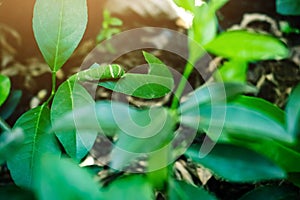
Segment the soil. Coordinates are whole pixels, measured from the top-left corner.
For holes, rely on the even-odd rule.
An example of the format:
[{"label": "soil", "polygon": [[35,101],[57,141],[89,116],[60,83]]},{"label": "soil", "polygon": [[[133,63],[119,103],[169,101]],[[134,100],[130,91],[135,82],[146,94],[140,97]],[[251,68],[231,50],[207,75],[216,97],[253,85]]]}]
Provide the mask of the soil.
[{"label": "soil", "polygon": [[[14,37],[9,33],[5,33],[9,43],[15,51],[12,54],[12,58],[5,66],[1,66],[0,71],[7,73],[11,77],[13,90],[20,90],[23,92],[21,101],[13,114],[7,121],[12,126],[18,117],[30,108],[33,98],[36,98],[41,91],[46,91],[46,95],[38,99],[42,102],[49,95],[51,79],[50,75],[34,40],[31,25],[31,20],[34,0],[18,1],[9,0],[11,1],[3,1],[0,7],[0,23],[8,25],[18,32],[22,41],[21,45],[14,43]],[[300,82],[300,42],[300,36],[295,34],[280,36],[289,46],[294,51],[290,58],[283,60],[275,60],[253,63],[249,64],[248,81],[260,88],[259,96],[277,105],[282,108],[284,108],[288,96],[292,88]],[[234,25],[240,25],[245,13],[258,13],[265,14],[272,18],[277,25],[280,20],[288,20],[295,28],[300,28],[300,22],[299,17],[285,16],[278,15],[275,11],[275,1],[271,1],[249,0],[245,1],[232,0],[218,12],[221,32]],[[89,22],[87,31],[82,42],[70,60],[66,64],[60,74],[59,84],[78,69],[86,55],[96,46],[95,39],[97,34],[100,29],[102,20],[101,11],[104,7],[104,3],[96,0],[89,0]],[[212,176],[207,182],[204,187],[211,192],[216,194],[218,198],[232,200],[236,199],[258,186],[255,184],[241,184],[231,183],[224,181]],[[169,52],[152,49],[144,49],[157,56],[169,66],[182,73],[185,64],[185,60]],[[116,62],[128,69],[145,63],[141,51],[134,51],[118,58]],[[189,80],[193,88],[196,88],[209,78],[210,72],[204,75],[208,77],[201,77],[198,73],[194,73]],[[253,28],[276,35],[267,23],[259,21],[259,23],[250,23],[247,28]],[[5,166],[2,166],[0,170],[0,185],[12,184],[12,181]],[[100,140],[95,144],[94,155],[105,157],[108,153],[106,147],[104,152],[100,152],[99,148],[100,144],[107,145],[107,141]],[[184,32],[182,28],[174,26],[174,21],[168,23],[164,21],[164,26],[179,31]],[[147,24],[149,20],[139,19],[139,26],[149,26],[154,24]],[[199,185],[203,184],[198,177],[191,173],[191,176],[195,183]],[[279,185],[284,184],[290,185],[290,183],[284,182],[269,182],[265,184]],[[107,98],[107,91],[101,90],[100,94],[98,98]],[[187,171],[192,172],[196,167],[187,165]],[[174,42],[174,38],[170,37],[167,42],[171,43]],[[14,14],[7,13],[14,7],[15,11]],[[139,104],[138,100],[133,100],[133,104]],[[4,47],[0,40],[0,50]],[[134,26],[129,24],[125,29]],[[200,62],[207,64],[205,59]],[[15,2],[19,4],[15,8]],[[157,26],[161,26],[157,20]],[[186,48],[186,45],[179,48]],[[19,19],[23,20],[22,24]]]}]

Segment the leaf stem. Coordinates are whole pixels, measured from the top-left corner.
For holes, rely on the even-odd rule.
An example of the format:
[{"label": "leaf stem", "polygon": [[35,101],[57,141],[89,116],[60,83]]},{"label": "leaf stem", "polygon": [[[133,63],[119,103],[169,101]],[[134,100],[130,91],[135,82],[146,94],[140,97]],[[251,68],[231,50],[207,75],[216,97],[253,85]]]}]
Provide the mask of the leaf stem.
[{"label": "leaf stem", "polygon": [[188,79],[192,72],[194,67],[192,66],[194,65],[189,62],[187,62],[183,75],[181,78],[181,79],[173,97],[171,106],[171,110],[176,110],[179,105],[180,99],[182,95],[186,85]]},{"label": "leaf stem", "polygon": [[0,116],[0,129],[1,129],[5,131],[10,131],[11,129],[11,128]]},{"label": "leaf stem", "polygon": [[48,99],[45,103],[45,104],[49,104],[49,103],[52,99],[54,97],[56,90],[56,72],[54,71],[52,71],[52,87],[51,94]]}]

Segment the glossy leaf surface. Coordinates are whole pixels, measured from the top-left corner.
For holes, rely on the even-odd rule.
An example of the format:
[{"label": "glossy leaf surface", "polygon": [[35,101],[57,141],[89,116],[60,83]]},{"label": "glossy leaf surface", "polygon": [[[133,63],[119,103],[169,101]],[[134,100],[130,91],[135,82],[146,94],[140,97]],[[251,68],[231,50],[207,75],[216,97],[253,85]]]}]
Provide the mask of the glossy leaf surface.
[{"label": "glossy leaf surface", "polygon": [[286,46],[279,40],[271,36],[267,35],[238,30],[239,31],[229,31],[222,33],[212,41],[205,46],[206,50],[213,54],[227,58],[234,59],[249,61],[263,60],[281,58],[285,58],[288,56],[289,52]]},{"label": "glossy leaf surface", "polygon": [[215,73],[215,76],[218,81],[231,82],[238,82],[245,83],[246,81],[247,76],[246,74],[248,67],[248,63],[244,61],[236,60],[233,59],[224,63],[219,70],[218,73]]},{"label": "glossy leaf surface", "polygon": [[300,15],[300,2],[297,0],[276,0],[276,11],[281,14],[284,15]]},{"label": "glossy leaf surface", "polygon": [[99,191],[99,187],[91,175],[86,170],[79,167],[75,162],[65,158],[60,159],[50,154],[45,156],[41,160],[41,168],[35,171],[35,189],[40,200],[46,200],[60,199],[69,200],[81,200],[90,199],[92,200],[101,199]]},{"label": "glossy leaf surface", "polygon": [[[116,115],[118,115],[120,121],[120,117],[124,119],[124,116],[128,116],[131,109],[127,104],[122,103],[118,102],[102,101],[98,101],[95,105],[88,105],[80,107],[66,113],[58,119],[53,120],[53,126],[52,131],[68,131],[72,130],[91,131],[96,131],[105,135],[114,136],[119,128],[118,124],[118,120],[116,119]],[[76,115],[76,125],[74,122]]]},{"label": "glossy leaf surface", "polygon": [[[198,112],[192,110],[182,116],[182,123],[193,128],[204,129],[213,140],[218,140],[219,135],[214,132],[215,129],[222,131],[222,136],[231,135],[245,139],[263,138],[261,137],[271,138],[278,141],[290,143],[294,141],[293,137],[286,132],[284,122],[284,112],[270,103],[261,99],[253,97],[240,97],[225,104],[221,103],[202,105],[199,108]],[[194,117],[194,121],[190,120]]]},{"label": "glossy leaf surface", "polygon": [[210,153],[201,159],[199,155],[200,146],[196,145],[189,148],[185,154],[193,160],[198,163],[213,171],[216,175],[221,177],[229,181],[238,182],[252,182],[257,181],[277,179],[281,179],[286,177],[285,171],[283,170],[268,159],[264,157],[259,154],[244,148],[226,144],[216,144]]},{"label": "glossy leaf surface", "polygon": [[295,137],[299,140],[300,138],[300,84],[298,84],[293,90],[291,94],[288,99],[288,102],[286,106],[286,116],[287,130],[289,133],[290,134]]},{"label": "glossy leaf surface", "polygon": [[41,167],[40,162],[40,158],[46,154],[51,153],[59,157],[61,153],[58,142],[54,134],[46,132],[51,125],[50,118],[50,110],[44,105],[28,111],[21,116],[17,121],[14,128],[22,128],[24,132],[24,142],[14,156],[9,159],[7,163],[13,179],[16,184],[23,187],[30,188],[32,187],[34,177],[34,173],[37,169]]},{"label": "glossy leaf surface", "polygon": [[50,67],[53,72],[58,71],[69,58],[75,49],[78,45],[83,36],[87,23],[87,9],[86,0],[37,0],[35,4],[33,18],[33,29],[36,41],[46,61]]},{"label": "glossy leaf surface", "polygon": [[198,107],[202,104],[216,102],[226,102],[226,99],[231,98],[237,95],[244,93],[256,93],[257,89],[255,87],[248,85],[240,83],[208,83],[198,88],[187,96],[187,100],[181,103],[180,108],[182,113],[185,113]]},{"label": "glossy leaf surface", "polygon": [[[112,159],[111,166],[112,168],[120,170],[131,164],[132,161],[140,156],[145,155],[156,155],[157,157],[159,151],[162,155],[168,146],[173,138],[173,132],[176,124],[176,120],[172,118],[166,109],[160,108],[152,108],[154,109],[137,110],[133,110],[130,115],[119,117],[119,123],[118,123],[120,131],[118,133],[118,140],[115,145],[111,155]],[[157,169],[150,169],[152,170],[156,170],[166,166],[166,164],[162,159],[161,162],[157,163]]]},{"label": "glossy leaf surface", "polygon": [[[94,104],[94,100],[86,90],[86,89],[76,82],[69,79],[60,85],[53,100],[51,111],[51,121],[53,122],[62,120],[63,124],[64,122],[62,118],[65,114],[77,108]],[[73,123],[74,129],[69,131],[55,131],[55,134],[65,149],[68,155],[75,159],[75,160],[80,161],[89,151],[92,147],[96,139],[97,135],[97,131],[84,131],[76,129],[76,125],[78,121],[77,116],[79,115],[74,115],[70,122]],[[91,115],[86,117],[88,119],[92,117]]]},{"label": "glossy leaf surface", "polygon": [[0,114],[1,118],[5,120],[9,118],[12,115],[21,99],[22,93],[22,92],[18,90],[16,91],[12,91],[5,102],[4,103],[0,108]]},{"label": "glossy leaf surface", "polygon": [[103,200],[120,199],[124,199],[125,196],[127,198],[125,199],[138,200],[142,199],[145,200],[153,200],[154,198],[154,193],[152,189],[151,185],[147,180],[146,178],[141,175],[133,175],[129,176],[126,176],[119,179],[115,180],[106,187],[105,187],[100,190],[101,192],[101,196]]},{"label": "glossy leaf surface", "polygon": [[9,95],[10,91],[11,83],[10,84],[10,79],[6,76],[0,74],[0,107],[3,104]]},{"label": "glossy leaf surface", "polygon": [[7,132],[1,133],[0,138],[0,164],[1,164],[8,159],[14,156],[14,155],[18,150],[23,143],[24,138],[24,134],[22,129],[18,128],[17,129],[10,131],[12,132]]},{"label": "glossy leaf surface", "polygon": [[200,199],[207,200],[217,200],[217,198],[211,194],[208,193],[205,189],[201,187],[197,187],[181,181],[173,180],[174,179],[170,180],[170,186],[169,195],[170,200],[196,200]]}]

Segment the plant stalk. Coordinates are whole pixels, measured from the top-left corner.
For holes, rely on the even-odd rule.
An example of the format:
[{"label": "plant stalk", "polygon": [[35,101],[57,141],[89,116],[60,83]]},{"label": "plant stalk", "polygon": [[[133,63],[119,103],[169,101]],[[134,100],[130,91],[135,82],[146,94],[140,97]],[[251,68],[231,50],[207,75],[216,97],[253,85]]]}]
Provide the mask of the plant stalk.
[{"label": "plant stalk", "polygon": [[0,116],[0,129],[1,129],[5,131],[10,131],[11,129],[11,128]]},{"label": "plant stalk", "polygon": [[186,63],[185,69],[177,88],[173,97],[171,106],[171,110],[174,110],[178,108],[181,96],[182,96],[184,90],[189,77],[191,74],[193,70],[193,64],[192,64],[189,62]]},{"label": "plant stalk", "polygon": [[56,90],[56,72],[52,71],[52,85],[51,94],[45,103],[46,104],[48,105],[50,101],[51,101],[55,94]]}]

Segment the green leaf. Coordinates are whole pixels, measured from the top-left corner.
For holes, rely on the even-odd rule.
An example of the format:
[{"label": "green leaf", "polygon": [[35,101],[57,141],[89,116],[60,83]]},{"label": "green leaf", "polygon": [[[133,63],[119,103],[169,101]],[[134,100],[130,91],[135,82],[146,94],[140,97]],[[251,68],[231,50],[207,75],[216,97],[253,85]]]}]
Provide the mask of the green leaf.
[{"label": "green leaf", "polygon": [[[284,122],[284,112],[268,102],[254,97],[241,97],[230,101],[232,102],[218,104],[218,103],[210,105],[201,105],[198,113],[191,111],[182,116],[182,123],[183,123],[193,128],[204,129],[213,140],[219,139],[220,133],[213,131],[216,130],[220,130],[223,134],[245,139],[246,140],[251,139],[270,138],[285,143],[290,143],[294,141],[293,137],[286,132]],[[192,117],[196,118],[190,123]]]},{"label": "green leaf", "polygon": [[71,200],[79,200],[92,199],[90,200],[102,199],[99,191],[99,187],[91,175],[86,170],[81,168],[74,162],[66,158],[60,159],[55,156],[49,154],[41,158],[41,168],[35,171],[35,190],[40,200],[52,200],[56,199]]},{"label": "green leaf", "polygon": [[286,15],[300,15],[300,4],[299,0],[276,0],[276,10],[279,14]]},{"label": "green leaf", "polygon": [[287,47],[279,40],[271,36],[267,35],[249,32],[247,31],[238,30],[236,31],[229,31],[222,33],[215,39],[205,46],[206,50],[213,54],[227,58],[235,59],[250,61],[273,59],[285,58],[289,55],[289,51]]},{"label": "green leaf", "polygon": [[124,199],[125,196],[127,198],[125,199],[136,200],[141,200],[139,199],[148,200],[152,200],[155,198],[153,190],[150,183],[148,182],[146,178],[141,175],[133,175],[129,176],[126,176],[121,178],[114,181],[107,187],[101,188],[101,197],[105,200],[120,199]]},{"label": "green leaf", "polygon": [[0,135],[0,164],[1,164],[8,159],[14,156],[14,155],[17,151],[19,147],[23,144],[24,136],[23,130],[19,128],[15,128],[17,129],[10,131],[12,132],[5,132]]},{"label": "green leaf", "polygon": [[289,97],[288,102],[286,106],[286,116],[287,130],[289,134],[295,137],[299,140],[300,136],[300,84],[298,84],[293,90],[290,96]]},{"label": "green leaf", "polygon": [[244,61],[235,59],[231,60],[230,60],[224,63],[221,67],[214,75],[218,81],[231,82],[239,82],[244,83],[246,82],[247,74],[246,74],[248,67],[248,63]]},{"label": "green leaf", "polygon": [[203,157],[199,154],[200,146],[196,145],[189,148],[185,154],[185,155],[189,157],[194,161],[213,171],[216,175],[221,177],[229,181],[236,182],[250,182],[266,180],[281,179],[286,177],[285,171],[280,168],[268,159],[261,155],[245,148],[235,146],[226,144],[216,144],[210,153]]},{"label": "green leaf", "polygon": [[[51,111],[51,121],[53,122],[62,120],[64,122],[62,118],[65,114],[77,108],[90,105],[93,106],[94,102],[93,98],[90,95],[83,86],[76,82],[71,79],[67,79],[64,83],[60,85],[53,100]],[[79,115],[74,115],[72,121],[69,123],[73,123],[74,130],[66,131],[55,131],[55,134],[63,146],[69,156],[78,161],[79,161],[89,152],[93,145],[96,139],[97,135],[97,131],[84,131],[76,129],[76,125],[78,121],[77,116]]]},{"label": "green leaf", "polygon": [[237,104],[244,105],[254,110],[256,110],[267,115],[271,115],[269,117],[278,122],[281,124],[284,124],[285,122],[285,118],[284,120],[285,112],[273,104],[263,99],[255,97],[247,96],[238,96],[238,98],[232,99],[231,103]]},{"label": "green leaf", "polygon": [[203,45],[207,44],[209,42],[216,36],[217,30],[217,23],[214,11],[211,6],[206,4],[202,4],[200,7],[196,7],[194,12],[194,16],[192,24],[192,26],[188,31],[188,36],[193,40],[189,40],[188,51],[189,49],[189,61],[193,64],[195,64],[198,59],[206,52],[203,48]]},{"label": "green leaf", "polygon": [[10,79],[6,76],[0,74],[0,107],[3,104],[9,95],[11,86]]},{"label": "green leaf", "polygon": [[141,98],[148,99],[160,98],[168,94],[172,90],[173,86],[173,80],[171,79],[159,76],[152,75],[136,74],[131,74],[127,73],[117,82],[108,82],[100,83],[99,85],[108,89],[128,95]]},{"label": "green leaf", "polygon": [[[128,113],[131,112],[132,108],[126,104],[118,102],[103,101],[99,101],[94,105],[87,105],[80,107],[78,107],[71,111],[69,111],[60,117],[60,118],[53,121],[52,131],[68,131],[72,130],[89,131],[96,131],[103,134],[110,136],[114,136],[117,130],[119,130],[118,122],[117,120],[124,116],[128,116]],[[76,117],[76,123],[74,123],[74,117]],[[116,116],[120,116],[120,117],[116,119]]]},{"label": "green leaf", "polygon": [[170,78],[174,77],[172,75],[172,74],[166,65],[159,59],[153,55],[144,51],[143,50],[143,55],[145,59],[149,65],[150,69],[149,71],[149,75],[154,75]]},{"label": "green leaf", "polygon": [[39,160],[47,153],[52,153],[59,157],[61,153],[58,142],[54,134],[45,132],[51,126],[50,117],[50,112],[48,108],[44,105],[35,108],[26,112],[19,118],[13,128],[17,128],[19,127],[23,129],[25,138],[24,142],[13,157],[9,158],[7,164],[13,179],[15,183],[19,186],[27,188],[32,188],[34,172],[41,167]]},{"label": "green leaf", "polygon": [[216,11],[225,5],[229,0],[211,0],[211,4],[214,11]]},{"label": "green leaf", "polygon": [[[74,109],[72,112],[67,113],[62,117],[60,119],[53,122],[53,130],[65,132],[69,130],[94,130],[98,132],[109,136],[113,136],[117,134],[118,138],[112,153],[112,160],[111,167],[118,169],[122,169],[129,164],[136,158],[142,154],[151,154],[157,152],[161,152],[168,147],[173,136],[174,127],[178,120],[170,116],[167,110],[163,108],[155,108],[140,110],[126,104],[118,102],[98,101],[95,106],[86,106]],[[76,124],[74,124],[74,116],[76,116]],[[160,165],[166,164],[163,162],[157,164]]]},{"label": "green leaf", "polygon": [[215,11],[211,5],[212,4],[202,4],[201,6],[197,7],[194,13],[194,17],[192,27],[190,30],[192,34],[190,34],[194,37],[191,37],[201,45],[207,44],[207,43],[215,37],[217,30],[217,22],[215,16]]},{"label": "green leaf", "polygon": [[282,168],[287,172],[300,172],[300,165],[299,167],[300,159],[300,153],[297,151],[283,144],[268,138],[263,138],[263,137],[253,140],[245,140],[240,138],[236,138],[231,135],[230,138],[230,143],[238,145],[255,151],[262,155],[263,155],[267,157],[278,165]]},{"label": "green leaf", "polygon": [[199,105],[207,103],[222,102],[226,102],[226,99],[231,98],[237,95],[244,93],[255,93],[258,91],[255,87],[248,85],[240,83],[231,83],[227,82],[229,83],[209,83],[202,86],[197,89],[191,93],[187,96],[187,100],[181,103],[180,107],[181,113],[185,113],[191,110],[195,110],[194,111],[198,109]]},{"label": "green leaf", "polygon": [[215,14],[217,10],[223,6],[227,1],[228,0],[212,0],[214,1],[209,1],[209,3],[204,3],[199,6],[194,7],[193,10],[191,10],[194,15],[192,26],[188,31],[188,35],[192,40],[189,41],[189,61],[193,64],[195,64],[198,59],[206,52],[203,48],[203,45],[205,45],[215,38],[215,37],[217,33],[217,19]]},{"label": "green leaf", "polygon": [[199,200],[197,199],[206,200],[217,200],[217,198],[207,192],[204,188],[200,187],[197,187],[186,183],[182,181],[173,180],[173,178],[170,182],[169,196],[170,200]]},{"label": "green leaf", "polygon": [[264,199],[273,200],[280,200],[297,199],[299,196],[299,192],[291,187],[285,186],[270,186],[266,185],[268,186],[262,186],[255,189],[249,192],[240,198],[239,200],[266,200]]},{"label": "green leaf", "polygon": [[195,0],[173,0],[178,6],[184,8],[186,10],[193,12],[194,10],[195,4]]},{"label": "green leaf", "polygon": [[35,4],[33,18],[33,29],[36,40],[39,47],[46,61],[50,67],[53,72],[58,71],[69,58],[75,49],[78,45],[83,36],[87,23],[87,9],[86,0],[37,0]]},{"label": "green leaf", "polygon": [[26,190],[20,189],[19,187],[15,186],[1,186],[0,189],[0,199],[13,200],[34,200],[36,199],[35,195],[31,192]]},{"label": "green leaf", "polygon": [[136,74],[128,73],[121,77],[121,79],[117,82],[109,82],[99,83],[99,85],[108,89],[128,95],[132,96],[146,99],[150,99],[159,98],[164,96],[171,92],[174,86],[174,81],[171,73],[165,64],[158,59],[148,53],[144,52],[145,59],[146,59],[149,65],[149,74]]},{"label": "green leaf", "polygon": [[[119,130],[118,135],[118,139],[112,151],[112,158],[111,167],[115,169],[121,170],[130,165],[132,161],[142,155],[155,156],[164,154],[165,150],[169,148],[170,143],[173,138],[174,131],[175,125],[177,121],[173,118],[171,116],[166,109],[162,108],[151,108],[153,109],[137,110],[133,110],[125,116],[116,116],[118,120]],[[157,163],[156,168],[158,169],[151,169],[151,171],[159,169],[167,165],[165,161],[161,159],[161,162]]]},{"label": "green leaf", "polygon": [[0,117],[5,120],[9,118],[12,115],[21,99],[22,93],[22,91],[18,90],[16,91],[12,91],[5,102],[4,103],[0,108]]},{"label": "green leaf", "polygon": [[123,21],[120,19],[115,17],[111,17],[113,18],[110,18],[109,23],[111,26],[122,26],[123,25]]}]

